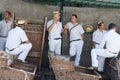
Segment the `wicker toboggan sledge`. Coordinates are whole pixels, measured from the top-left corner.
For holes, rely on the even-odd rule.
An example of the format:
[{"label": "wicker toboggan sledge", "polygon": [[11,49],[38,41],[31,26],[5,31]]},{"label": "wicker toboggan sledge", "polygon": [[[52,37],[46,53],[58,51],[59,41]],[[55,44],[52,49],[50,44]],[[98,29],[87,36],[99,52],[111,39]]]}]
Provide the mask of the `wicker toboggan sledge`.
[{"label": "wicker toboggan sledge", "polygon": [[75,67],[73,62],[64,60],[54,56],[49,56],[50,66],[53,70],[55,75],[56,80],[98,80],[102,77],[101,76],[96,74],[90,70],[89,70],[84,67],[78,66],[80,67]]}]

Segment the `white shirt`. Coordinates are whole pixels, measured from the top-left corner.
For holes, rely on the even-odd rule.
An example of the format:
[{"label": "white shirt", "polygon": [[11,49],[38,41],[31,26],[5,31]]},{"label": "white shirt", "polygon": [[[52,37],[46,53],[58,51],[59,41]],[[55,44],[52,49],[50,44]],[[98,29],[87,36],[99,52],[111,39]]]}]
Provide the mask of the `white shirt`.
[{"label": "white shirt", "polygon": [[102,39],[104,35],[107,31],[106,30],[100,31],[98,28],[97,30],[93,32],[92,42],[93,41],[99,44],[100,44]]},{"label": "white shirt", "polygon": [[[56,38],[61,38],[62,25],[62,23],[58,21],[58,22],[54,24],[54,26],[50,32],[49,33],[48,39],[50,40],[54,40]],[[53,20],[51,20],[47,22],[47,27],[48,29],[53,22]]]},{"label": "white shirt", "polygon": [[3,20],[1,21],[0,22],[0,36],[8,36],[8,33],[12,26],[12,20],[11,20],[6,23],[6,22],[7,21]]},{"label": "white shirt", "polygon": [[120,35],[116,32],[113,30],[111,30],[107,32],[103,37],[102,41],[100,45],[101,48],[103,48],[106,43],[106,48],[107,50],[112,52],[117,53],[120,51]]},{"label": "white shirt", "polygon": [[27,36],[24,30],[19,27],[17,27],[9,31],[6,43],[6,47],[10,50],[16,48],[17,47],[23,42],[27,40],[28,40]]},{"label": "white shirt", "polygon": [[79,23],[76,23],[76,24],[77,26],[74,28],[70,31],[71,28],[74,27],[72,23],[70,22],[69,21],[66,25],[66,27],[70,32],[70,41],[78,39],[82,39],[81,34],[85,33],[84,32],[84,31],[81,25],[80,24],[78,25],[77,24]]}]

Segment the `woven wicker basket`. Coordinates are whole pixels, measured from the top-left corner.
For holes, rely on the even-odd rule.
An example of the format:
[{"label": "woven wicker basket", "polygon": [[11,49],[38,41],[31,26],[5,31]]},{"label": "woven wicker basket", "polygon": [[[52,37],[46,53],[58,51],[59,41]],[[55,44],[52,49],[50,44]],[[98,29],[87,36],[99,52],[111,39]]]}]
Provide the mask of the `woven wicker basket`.
[{"label": "woven wicker basket", "polygon": [[9,56],[3,51],[0,51],[0,67],[7,67],[7,60]]},{"label": "woven wicker basket", "polygon": [[0,67],[3,67],[1,68],[6,67],[7,67],[7,58],[0,58]]},{"label": "woven wicker basket", "polygon": [[51,66],[53,69],[53,70],[58,71],[74,71],[74,63],[69,61],[65,61],[61,59],[57,58],[54,56],[50,57],[49,58]]},{"label": "woven wicker basket", "polygon": [[111,58],[113,59],[107,59],[106,63],[104,64],[106,65],[105,68],[107,73],[111,79],[112,80],[120,80],[120,60],[116,58]]},{"label": "woven wicker basket", "polygon": [[85,73],[80,72],[75,70],[75,68],[73,64],[73,62],[63,60],[52,56],[50,58],[49,56],[50,62],[50,64],[54,72],[56,79],[57,80],[98,80],[101,78],[99,76]]},{"label": "woven wicker basket", "polygon": [[4,68],[0,69],[0,80],[33,80],[34,76],[34,74],[32,73],[27,72],[22,70],[11,68]]},{"label": "woven wicker basket", "polygon": [[[55,73],[55,75],[57,80],[99,80],[99,77],[97,76],[92,75],[83,73],[76,71],[67,71],[69,72],[64,72],[66,73],[62,72],[56,75]],[[54,72],[57,73],[59,72]]]}]

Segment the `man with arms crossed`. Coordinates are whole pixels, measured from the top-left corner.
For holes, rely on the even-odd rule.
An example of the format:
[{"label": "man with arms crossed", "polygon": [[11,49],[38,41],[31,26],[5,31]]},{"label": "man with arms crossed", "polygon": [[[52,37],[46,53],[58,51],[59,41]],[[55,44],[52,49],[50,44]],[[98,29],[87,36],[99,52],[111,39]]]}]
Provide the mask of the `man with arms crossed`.
[{"label": "man with arms crossed", "polygon": [[5,50],[6,38],[7,40],[8,33],[11,28],[12,28],[12,24],[13,22],[11,18],[12,18],[12,16],[10,12],[9,11],[5,11],[4,14],[4,18],[1,22],[0,20],[0,50]]},{"label": "man with arms crossed", "polygon": [[[104,30],[104,22],[103,21],[99,21],[98,24],[98,29],[97,30],[93,32],[93,37],[92,35],[93,39],[92,37],[93,44],[93,48],[98,48],[99,50],[99,46],[104,35],[107,31]],[[100,56],[99,55],[97,59],[99,59],[98,70],[98,71],[103,72],[104,64],[104,58]]]}]

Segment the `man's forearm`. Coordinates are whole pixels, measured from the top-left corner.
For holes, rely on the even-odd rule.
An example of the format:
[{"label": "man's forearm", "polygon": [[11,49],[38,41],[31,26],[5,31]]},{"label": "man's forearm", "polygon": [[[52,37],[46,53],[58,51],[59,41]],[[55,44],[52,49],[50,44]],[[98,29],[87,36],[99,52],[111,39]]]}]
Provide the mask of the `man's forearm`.
[{"label": "man's forearm", "polygon": [[47,31],[48,30],[49,33],[53,28],[54,26],[54,23],[53,23],[48,27]]},{"label": "man's forearm", "polygon": [[28,44],[31,42],[28,40],[25,41],[20,44],[26,43],[27,44]]},{"label": "man's forearm", "polygon": [[82,39],[84,42],[84,36],[85,35],[81,34]]},{"label": "man's forearm", "polygon": [[95,41],[92,41],[94,49],[95,47],[96,49],[96,45]]}]

